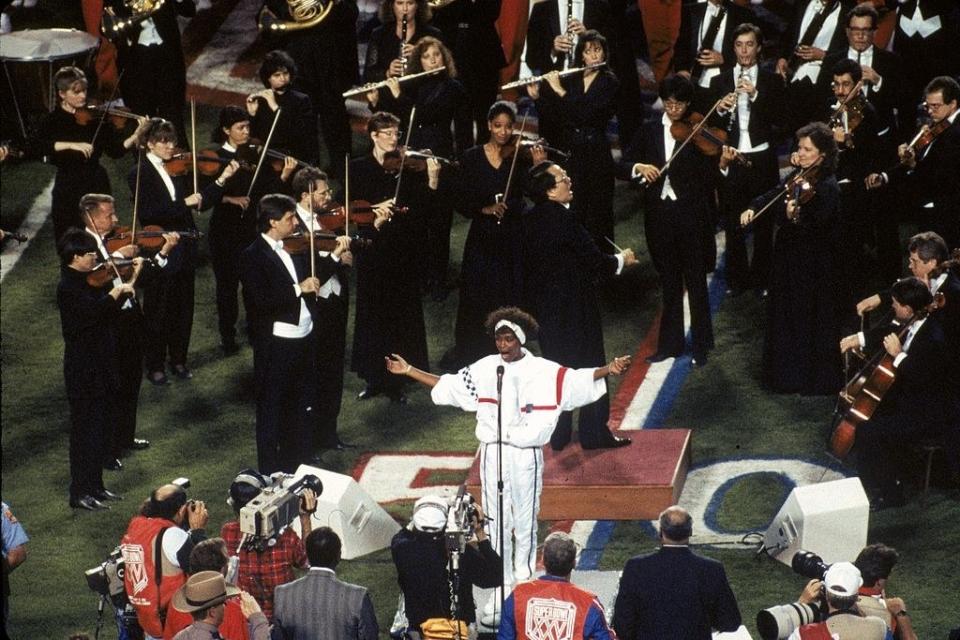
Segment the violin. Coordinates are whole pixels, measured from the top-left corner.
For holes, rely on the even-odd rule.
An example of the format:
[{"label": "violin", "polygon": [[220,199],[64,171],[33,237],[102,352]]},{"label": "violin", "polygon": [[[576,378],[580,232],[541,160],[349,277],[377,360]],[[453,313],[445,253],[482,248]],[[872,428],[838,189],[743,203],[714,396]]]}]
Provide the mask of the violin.
[{"label": "violin", "polygon": [[[135,267],[135,263],[134,259],[112,259],[108,261],[99,262],[86,276],[86,281],[89,286],[97,288],[102,288],[112,284],[118,273],[121,280],[127,280],[132,274]],[[153,262],[148,259],[144,259],[144,264]]]},{"label": "violin", "polygon": [[27,236],[18,232],[7,231],[0,229],[0,233],[4,240],[9,239],[15,240],[19,243],[25,242],[28,240]]},{"label": "violin", "polygon": [[[323,230],[332,231],[340,231],[344,230],[346,222],[345,208],[340,203],[332,202],[314,212]],[[376,218],[374,205],[365,200],[355,200],[350,203],[350,221],[360,226],[372,226]],[[395,205],[392,209],[396,215],[408,212],[408,207]]]},{"label": "violin", "polygon": [[[106,235],[103,241],[106,249],[111,254],[133,242],[143,250],[152,251],[159,251],[167,241],[163,238],[163,233],[169,233],[161,227],[156,225],[147,225],[134,234],[129,227],[117,226]],[[194,240],[204,237],[200,231],[177,231],[181,240],[188,239]]]},{"label": "violin", "polygon": [[[855,374],[839,393],[835,415],[835,424],[830,440],[830,452],[841,460],[848,455],[854,444],[856,430],[859,425],[871,419],[886,394],[895,382],[897,369],[894,365],[894,358],[882,346],[860,371]],[[897,335],[902,343],[913,322],[944,306],[945,300],[943,293],[938,292],[929,306],[916,312],[910,321],[906,322]]]},{"label": "violin", "polygon": [[[716,156],[720,154],[727,141],[727,132],[722,129],[703,124],[704,116],[697,112],[690,112],[683,118],[671,123],[670,131],[673,138],[679,142],[685,142],[693,136],[691,143],[703,154],[707,156]],[[747,168],[752,166],[751,162],[737,150],[735,159]]]},{"label": "violin", "polygon": [[75,120],[78,125],[85,126],[93,122],[104,118],[112,124],[114,128],[119,130],[124,128],[129,120],[137,120],[143,117],[124,108],[111,107],[106,105],[86,105],[75,110],[74,114]]},{"label": "violin", "polygon": [[[236,158],[244,168],[251,168],[256,166],[263,151],[263,146],[253,142],[239,146],[236,152]],[[267,149],[265,156],[270,160],[271,167],[278,173],[282,171],[286,157],[293,157],[278,150],[271,149]],[[317,169],[312,165],[296,158],[293,158],[296,162],[298,170],[302,168],[306,168]]]},{"label": "violin", "polygon": [[401,167],[405,170],[420,172],[426,171],[427,167],[427,160],[433,159],[438,161],[441,165],[450,166],[458,166],[458,162],[437,155],[428,150],[416,150],[403,146],[398,146],[395,150],[387,152],[384,157],[383,168],[388,171],[398,171]]},{"label": "violin", "polygon": [[949,119],[945,118],[931,126],[925,124],[920,131],[908,145],[905,155],[915,157],[927,147],[942,133],[951,126]]},{"label": "violin", "polygon": [[[866,102],[864,97],[860,90],[863,81],[861,80],[854,87],[850,93],[837,107],[828,122],[828,126],[832,129],[839,127],[843,128],[846,134],[852,134],[863,120]],[[848,137],[846,141],[846,145],[852,148],[853,144],[852,139]],[[844,114],[846,114],[846,120],[844,120]]]},{"label": "violin", "polygon": [[[310,239],[309,234],[299,231],[283,239],[284,250],[291,254],[303,254],[310,251]],[[337,235],[321,231],[315,231],[313,235],[313,245],[315,251],[325,251],[332,252],[337,246]],[[371,241],[367,239],[352,237],[350,243],[350,251],[354,252],[370,245]]]},{"label": "violin", "polygon": [[504,146],[500,147],[500,154],[503,159],[508,159],[512,158],[517,149],[518,136],[520,136],[519,145],[521,157],[528,161],[532,158],[532,149],[535,147],[540,147],[550,155],[552,155],[564,161],[569,160],[571,153],[549,146],[544,138],[522,134],[515,132],[510,138]]},{"label": "violin", "polygon": [[[214,150],[202,150],[196,153],[197,170],[200,174],[210,177],[218,174],[231,160],[220,157]],[[168,174],[175,177],[189,174],[192,170],[194,158],[190,152],[175,152],[171,158],[163,161],[163,165]],[[242,164],[242,168],[249,168]]]}]

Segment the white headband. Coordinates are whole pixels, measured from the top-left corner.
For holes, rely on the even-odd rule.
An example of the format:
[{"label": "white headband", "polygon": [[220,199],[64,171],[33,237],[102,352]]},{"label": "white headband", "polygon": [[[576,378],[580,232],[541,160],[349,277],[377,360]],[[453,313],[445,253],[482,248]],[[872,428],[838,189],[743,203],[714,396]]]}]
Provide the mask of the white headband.
[{"label": "white headband", "polygon": [[501,319],[495,324],[494,334],[503,327],[507,327],[513,331],[522,346],[526,341],[526,335],[519,325],[506,319]]}]

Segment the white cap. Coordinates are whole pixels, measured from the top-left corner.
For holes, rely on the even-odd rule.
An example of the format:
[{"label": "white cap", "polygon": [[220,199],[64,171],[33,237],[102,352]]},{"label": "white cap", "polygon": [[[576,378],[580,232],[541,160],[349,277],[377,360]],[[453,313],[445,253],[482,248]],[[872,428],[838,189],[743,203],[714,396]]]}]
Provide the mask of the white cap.
[{"label": "white cap", "polygon": [[413,523],[415,528],[420,531],[429,532],[439,532],[445,527],[447,518],[448,505],[447,500],[438,496],[426,496],[417,500],[414,507],[413,518]]},{"label": "white cap", "polygon": [[837,562],[829,567],[824,576],[824,584],[827,592],[835,596],[842,597],[846,597],[856,595],[863,583],[860,570],[854,565],[848,562]]}]

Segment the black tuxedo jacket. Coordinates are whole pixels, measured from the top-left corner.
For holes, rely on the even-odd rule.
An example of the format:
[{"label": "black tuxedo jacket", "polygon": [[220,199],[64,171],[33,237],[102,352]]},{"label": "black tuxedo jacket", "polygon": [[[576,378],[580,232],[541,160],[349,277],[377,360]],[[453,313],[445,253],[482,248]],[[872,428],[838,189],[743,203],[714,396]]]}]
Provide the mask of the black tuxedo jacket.
[{"label": "black tuxedo jacket", "polygon": [[500,69],[506,66],[506,60],[496,26],[501,11],[501,0],[486,0],[479,2],[472,0],[457,0],[434,13],[430,24],[444,33],[444,39],[453,53],[458,67],[467,66],[479,69]]},{"label": "black tuxedo jacket", "polygon": [[[899,55],[874,46],[872,67],[882,78],[880,91],[871,86],[866,96],[877,112],[879,131],[897,125],[893,112],[895,108],[900,114],[912,112],[914,108],[909,93],[906,89],[905,73],[902,59]],[[832,99],[831,83],[833,79],[832,68],[840,61],[847,58],[848,46],[839,51],[828,55],[823,61],[822,71],[818,77],[817,89],[825,101]]]},{"label": "black tuxedo jacket", "polygon": [[933,202],[935,211],[960,211],[960,182],[957,178],[960,173],[960,116],[958,116],[950,127],[945,130],[933,141],[929,147],[921,151],[916,165],[911,171],[901,164],[887,173],[891,183],[907,182],[911,190],[911,195],[915,206],[920,207],[929,202]]},{"label": "black tuxedo jacket", "polygon": [[[789,59],[795,48],[804,34],[801,29],[802,21],[808,6],[811,2],[817,2],[817,0],[800,0],[796,5],[795,13],[787,31],[782,38],[783,48],[780,53],[781,57]],[[843,51],[848,45],[844,25],[844,17],[854,4],[852,0],[841,0],[837,24],[827,50],[827,56]]]},{"label": "black tuxedo jacket", "polygon": [[[700,50],[704,48],[712,48],[712,44],[700,44],[700,33],[705,29],[703,25],[708,3],[685,4],[683,9],[679,34],[674,50],[673,66],[676,71],[690,71]],[[725,70],[733,67],[736,61],[732,35],[737,26],[744,23],[755,22],[755,17],[752,11],[728,1],[723,4],[726,10],[726,28],[720,33],[723,45],[721,50],[724,60],[721,69]]]},{"label": "black tuxedo jacket", "polygon": [[621,640],[661,640],[668,638],[691,640],[710,640],[712,629],[729,632],[735,631],[741,625],[741,616],[722,564],[714,560],[695,555],[688,547],[665,547],[654,553],[629,559],[623,571],[615,604],[612,626]]},{"label": "black tuxedo jacket", "polygon": [[[277,253],[260,235],[242,253],[240,259],[240,277],[243,287],[243,297],[251,334],[255,341],[272,335],[272,324],[277,321],[297,325],[300,317],[300,298],[293,287],[309,276],[309,255],[291,255],[298,278],[297,282],[292,281],[289,273]],[[337,263],[330,258],[316,260],[316,276],[322,283],[337,271]],[[316,298],[311,294],[304,294],[303,297],[312,316],[317,317]]]},{"label": "black tuxedo jacket", "polygon": [[[756,88],[757,92],[756,98],[750,105],[749,131],[751,143],[756,146],[765,142],[774,146],[780,138],[784,114],[784,84],[782,78],[777,74],[762,68],[758,72]],[[737,79],[734,75],[735,69],[731,67],[712,79],[710,86],[711,101],[714,102],[735,90]],[[712,124],[729,130],[728,144],[735,147],[739,141],[739,124],[735,110],[729,114],[712,116]]]},{"label": "black tuxedo jacket", "polygon": [[[566,0],[546,0],[535,5],[531,12],[527,29],[527,46],[526,63],[530,69],[542,73],[563,67],[564,56],[553,56],[553,39],[566,31],[566,25],[561,25],[558,3]],[[612,16],[609,0],[584,0],[583,23],[587,29],[595,29],[605,36],[612,43]],[[575,61],[573,67],[581,65]]]}]

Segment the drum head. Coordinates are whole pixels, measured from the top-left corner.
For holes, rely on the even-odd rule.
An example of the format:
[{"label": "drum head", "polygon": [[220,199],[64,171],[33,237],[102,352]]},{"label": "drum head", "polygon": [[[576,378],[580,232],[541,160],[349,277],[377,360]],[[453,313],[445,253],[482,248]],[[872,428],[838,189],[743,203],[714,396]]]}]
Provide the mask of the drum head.
[{"label": "drum head", "polygon": [[0,59],[7,61],[49,61],[67,58],[73,58],[79,54],[96,49],[100,40],[93,35],[73,29],[54,28],[50,29],[24,30],[0,35]]}]

